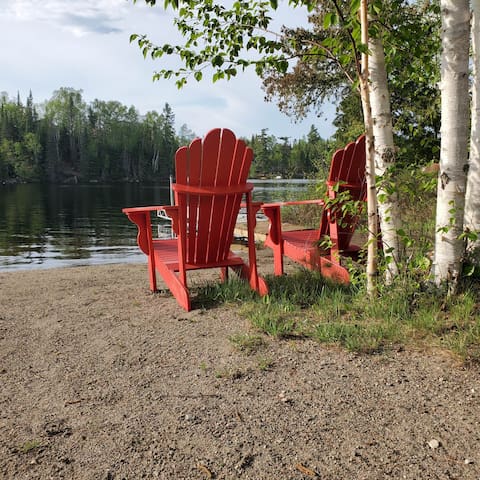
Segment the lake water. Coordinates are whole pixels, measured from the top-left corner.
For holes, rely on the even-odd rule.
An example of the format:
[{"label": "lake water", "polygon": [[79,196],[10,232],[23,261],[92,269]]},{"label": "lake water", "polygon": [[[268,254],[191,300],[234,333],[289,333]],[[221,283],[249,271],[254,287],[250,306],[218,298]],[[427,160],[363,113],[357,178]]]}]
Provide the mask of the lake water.
[{"label": "lake water", "polygon": [[[136,245],[136,228],[121,211],[124,206],[163,205],[170,203],[170,193],[168,185],[119,184],[109,185],[47,185],[23,184],[0,186],[0,270],[9,270],[131,262],[144,262],[145,258]],[[309,184],[308,180],[255,180],[254,201],[273,201],[299,197]]]}]

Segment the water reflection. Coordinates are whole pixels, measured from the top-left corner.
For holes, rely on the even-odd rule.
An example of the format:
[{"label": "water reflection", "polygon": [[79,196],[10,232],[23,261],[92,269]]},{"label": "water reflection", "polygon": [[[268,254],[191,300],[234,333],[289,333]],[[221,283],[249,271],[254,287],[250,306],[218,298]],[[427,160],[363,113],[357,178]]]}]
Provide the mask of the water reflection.
[{"label": "water reflection", "polygon": [[[121,209],[126,206],[161,205],[170,203],[169,185],[118,184],[114,185],[79,185],[69,186],[28,184],[0,187],[0,269],[5,270],[32,268],[49,268],[63,266],[110,263],[145,261],[136,244],[136,227],[127,220]],[[306,181],[255,181],[254,201],[271,201],[289,199],[293,190],[296,194],[308,185]]]}]

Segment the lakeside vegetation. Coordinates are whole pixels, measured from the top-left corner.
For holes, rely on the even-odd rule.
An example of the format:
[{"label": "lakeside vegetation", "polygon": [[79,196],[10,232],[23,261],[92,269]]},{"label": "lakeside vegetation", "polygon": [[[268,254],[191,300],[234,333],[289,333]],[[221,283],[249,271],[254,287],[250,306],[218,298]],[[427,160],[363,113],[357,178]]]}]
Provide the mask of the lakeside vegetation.
[{"label": "lakeside vegetation", "polygon": [[[37,182],[60,183],[139,181],[145,182],[162,181],[167,182],[170,174],[174,174],[174,154],[179,146],[188,144],[197,134],[184,125],[176,132],[175,127],[175,115],[170,105],[166,102],[161,113],[150,111],[142,116],[134,106],[129,107],[116,101],[95,100],[87,104],[82,96],[82,91],[69,88],[61,88],[53,93],[51,99],[41,104],[36,104],[31,92],[24,103],[20,96],[11,99],[4,91],[0,96],[0,182]],[[328,168],[331,143],[321,137],[316,128],[312,126],[306,138],[296,139],[285,137],[278,138],[268,133],[268,128],[246,140],[254,149],[255,159],[252,176],[301,178],[314,176]],[[207,132],[198,132],[199,137]]]},{"label": "lakeside vegetation", "polygon": [[[174,153],[179,146],[188,144],[194,137],[203,135],[207,132],[194,132],[185,124],[176,131],[174,110],[166,102],[161,113],[152,110],[142,116],[134,106],[127,106],[117,101],[105,101],[96,99],[88,104],[83,98],[81,90],[63,87],[55,91],[50,99],[41,103],[36,103],[31,92],[25,101],[19,95],[12,97],[6,92],[0,93],[0,183],[35,182],[52,183],[165,182],[174,171]],[[333,123],[336,130],[331,138],[325,139],[313,124],[305,137],[298,139],[287,137],[276,137],[269,133],[268,126],[245,140],[253,148],[255,156],[251,172],[251,178],[325,178],[333,152],[359,136],[363,131],[361,106],[356,94],[349,93],[339,102]],[[431,92],[426,92],[424,96],[417,95],[416,102],[405,105],[401,101],[395,111],[396,133],[398,148],[398,168],[403,169],[427,164],[436,157],[438,150],[439,111],[438,97],[434,96],[434,110],[421,110]],[[407,136],[407,130],[413,132],[412,137]]]},{"label": "lakeside vegetation", "polygon": [[316,272],[299,269],[289,276],[267,277],[270,294],[262,299],[250,291],[243,281],[233,280],[225,284],[210,284],[199,288],[198,304],[208,308],[218,302],[230,302],[250,322],[251,328],[231,339],[233,346],[249,353],[255,353],[261,346],[265,335],[273,339],[294,340],[309,338],[324,344],[345,349],[360,354],[386,354],[404,349],[429,352],[442,350],[467,367],[480,366],[480,295],[477,283],[470,279],[463,284],[461,293],[447,298],[418,276],[400,276],[390,288],[382,288],[375,302],[371,301],[362,285],[364,273],[358,271],[354,282],[349,286],[340,286],[329,283]]},{"label": "lakeside vegetation", "polygon": [[[218,302],[229,302],[237,308],[240,314],[249,320],[251,328],[231,341],[234,346],[245,351],[258,351],[265,335],[271,338],[289,340],[309,338],[324,344],[362,354],[387,354],[404,349],[429,352],[441,350],[467,367],[480,366],[480,275],[476,269],[465,270],[456,295],[449,295],[445,288],[437,288],[433,282],[431,273],[435,235],[435,213],[436,173],[418,171],[413,175],[407,170],[398,175],[402,187],[399,194],[405,228],[402,232],[402,252],[399,273],[390,285],[381,284],[376,298],[372,301],[366,290],[364,257],[357,263],[347,260],[352,282],[346,286],[331,283],[318,273],[296,266],[285,276],[266,276],[270,294],[260,299],[245,283],[235,279],[225,284],[218,283],[201,286],[198,291],[198,306],[207,308]],[[289,207],[284,210],[283,220],[315,225],[315,212],[309,208]],[[383,255],[379,265],[381,276],[387,265]],[[359,228],[361,234],[366,237],[366,225]]]}]

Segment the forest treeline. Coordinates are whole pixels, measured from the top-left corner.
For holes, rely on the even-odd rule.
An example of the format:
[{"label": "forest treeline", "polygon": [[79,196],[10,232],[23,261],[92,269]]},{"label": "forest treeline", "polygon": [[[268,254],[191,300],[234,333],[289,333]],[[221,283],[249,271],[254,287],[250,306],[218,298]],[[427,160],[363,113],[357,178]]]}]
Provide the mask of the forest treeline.
[{"label": "forest treeline", "polygon": [[[60,88],[45,103],[35,104],[31,91],[24,103],[18,93],[16,98],[10,98],[7,93],[2,93],[0,99],[0,181],[4,183],[17,182],[43,182],[58,183],[75,182],[150,181],[166,181],[173,172],[174,153],[178,147],[189,143],[196,135],[185,124],[176,133],[175,126],[175,115],[170,105],[166,102],[161,113],[150,111],[141,116],[134,106],[128,107],[117,101],[104,101],[96,99],[88,104],[82,97],[82,91],[69,88]],[[254,148],[255,160],[252,176],[307,177],[325,168],[330,143],[322,138],[313,125],[306,138],[291,141],[288,137],[276,138],[265,129],[246,141]]]}]

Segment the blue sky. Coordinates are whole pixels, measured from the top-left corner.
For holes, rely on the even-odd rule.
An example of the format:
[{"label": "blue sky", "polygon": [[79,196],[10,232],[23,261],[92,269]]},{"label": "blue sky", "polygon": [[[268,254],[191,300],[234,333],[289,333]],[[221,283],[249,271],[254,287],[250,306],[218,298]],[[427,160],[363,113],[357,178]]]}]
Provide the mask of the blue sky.
[{"label": "blue sky", "polygon": [[[137,46],[128,42],[131,33],[147,33],[157,43],[170,42],[177,34],[172,22],[172,11],[166,12],[159,5],[151,9],[141,0],[136,5],[130,0],[0,0],[0,63],[2,71],[0,78],[0,90],[14,96],[19,92],[24,101],[31,88],[35,103],[40,103],[50,98],[54,90],[64,86],[83,90],[83,98],[88,102],[96,98],[103,100],[117,100],[128,106],[133,105],[143,114],[150,110],[161,111],[166,101],[171,105],[176,116],[177,128],[186,123],[197,135],[202,135],[212,127],[230,127],[240,136],[249,136],[267,127],[271,135],[298,138],[307,134],[312,123],[326,139],[334,132],[330,122],[333,107],[327,108],[327,118],[318,118],[313,114],[297,124],[279,111],[274,103],[265,103],[260,81],[252,71],[241,74],[235,79],[212,84],[208,78],[199,83],[192,81],[179,92],[172,81],[152,81],[152,75],[163,60],[144,60]],[[289,26],[294,21],[300,24],[306,22],[306,12],[284,10],[278,14],[277,26],[287,17]]]}]

